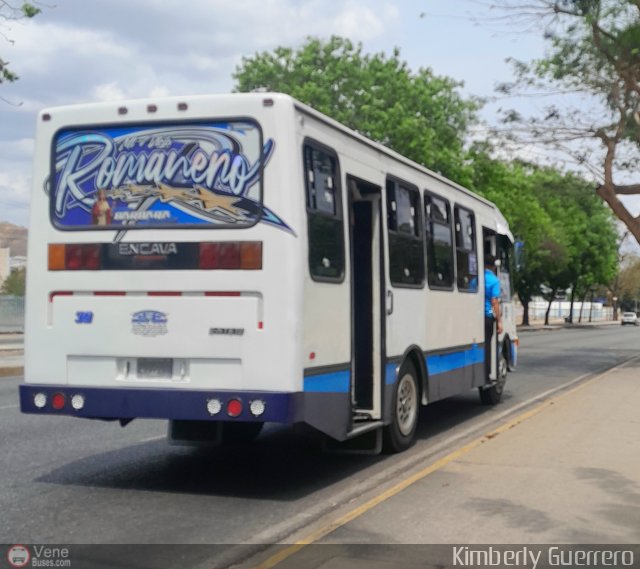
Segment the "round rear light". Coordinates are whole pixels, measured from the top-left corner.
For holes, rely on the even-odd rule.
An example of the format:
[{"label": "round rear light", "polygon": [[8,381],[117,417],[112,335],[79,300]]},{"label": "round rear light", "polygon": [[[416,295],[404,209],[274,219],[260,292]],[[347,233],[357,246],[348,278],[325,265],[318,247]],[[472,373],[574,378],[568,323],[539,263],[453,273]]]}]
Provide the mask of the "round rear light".
[{"label": "round rear light", "polygon": [[55,393],[52,398],[52,405],[54,409],[59,410],[63,409],[65,404],[65,397],[63,393]]},{"label": "round rear light", "polygon": [[45,407],[47,401],[47,397],[45,393],[37,393],[34,397],[34,405],[39,409],[41,409]]},{"label": "round rear light", "polygon": [[257,399],[250,402],[250,411],[254,416],[258,417],[262,415],[265,411],[265,402],[261,400]]},{"label": "round rear light", "polygon": [[211,416],[216,415],[222,410],[222,404],[220,400],[216,399],[211,399],[207,401],[207,410]]},{"label": "round rear light", "polygon": [[238,417],[242,412],[242,404],[240,400],[236,399],[231,399],[227,404],[227,414],[231,417]]},{"label": "round rear light", "polygon": [[72,397],[71,401],[71,405],[74,410],[80,410],[84,407],[85,401],[85,400],[84,396],[80,394],[77,394]]}]

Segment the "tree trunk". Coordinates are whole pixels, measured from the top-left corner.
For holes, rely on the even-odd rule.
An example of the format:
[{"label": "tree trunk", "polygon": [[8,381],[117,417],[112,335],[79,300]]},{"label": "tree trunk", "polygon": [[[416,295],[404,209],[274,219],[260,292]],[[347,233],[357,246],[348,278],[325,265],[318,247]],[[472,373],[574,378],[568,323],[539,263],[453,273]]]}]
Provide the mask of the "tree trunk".
[{"label": "tree trunk", "polygon": [[526,300],[522,300],[523,310],[523,316],[521,325],[524,326],[528,326],[530,325],[529,316],[529,306],[530,300],[528,299]]},{"label": "tree trunk", "polygon": [[573,313],[575,294],[575,289],[576,285],[573,285],[572,288],[570,304],[570,309],[568,318],[567,322],[571,324],[573,324]]},{"label": "tree trunk", "polygon": [[590,301],[589,320],[589,322],[592,322],[592,318],[593,304],[594,293],[592,292],[591,291]]},{"label": "tree trunk", "polygon": [[549,318],[551,307],[552,304],[555,298],[557,291],[557,289],[553,289],[550,298],[545,316],[545,325],[548,326],[549,324]]},{"label": "tree trunk", "polygon": [[579,319],[578,323],[581,323],[582,321],[582,317],[583,313],[584,303],[586,299],[587,295],[587,293],[585,293],[582,298],[581,301],[581,305]]}]

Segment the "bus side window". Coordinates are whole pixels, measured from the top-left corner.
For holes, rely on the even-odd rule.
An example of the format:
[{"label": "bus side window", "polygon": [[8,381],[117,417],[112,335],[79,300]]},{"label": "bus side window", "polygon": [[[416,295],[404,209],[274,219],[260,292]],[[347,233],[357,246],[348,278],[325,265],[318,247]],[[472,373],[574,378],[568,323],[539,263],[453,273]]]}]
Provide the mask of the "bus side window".
[{"label": "bus side window", "polygon": [[429,286],[433,288],[441,288],[452,290],[454,275],[452,226],[450,205],[448,201],[425,192],[424,196],[425,204],[425,228],[427,248],[427,276]]},{"label": "bus side window", "polygon": [[456,240],[457,274],[457,283],[459,291],[472,292],[477,292],[478,288],[478,263],[476,249],[475,218],[472,212],[459,206],[455,206],[454,211]]},{"label": "bus side window", "polygon": [[343,282],[345,264],[343,219],[341,197],[340,174],[337,154],[319,145],[307,143],[304,146],[304,159],[306,202],[308,219],[309,268],[312,279],[320,281]]},{"label": "bus side window", "polygon": [[424,264],[424,253],[420,213],[421,209],[419,190],[394,180],[388,178],[386,186],[387,212],[387,222],[389,238],[390,277],[392,284],[398,286],[423,286],[425,269]]}]

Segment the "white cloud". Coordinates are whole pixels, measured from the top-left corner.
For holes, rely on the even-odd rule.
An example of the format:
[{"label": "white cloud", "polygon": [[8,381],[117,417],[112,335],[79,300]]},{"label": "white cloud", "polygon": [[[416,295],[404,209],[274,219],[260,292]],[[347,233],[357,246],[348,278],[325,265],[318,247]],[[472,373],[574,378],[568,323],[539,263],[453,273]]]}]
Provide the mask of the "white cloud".
[{"label": "white cloud", "polygon": [[126,98],[126,94],[118,84],[116,81],[99,85],[98,85],[92,89],[93,98],[99,101],[106,101],[121,100]]},{"label": "white cloud", "polygon": [[0,141],[0,155],[3,159],[14,163],[22,161],[30,161],[33,153],[35,142],[33,138],[26,137],[18,139]]},{"label": "white cloud", "polygon": [[26,225],[28,221],[31,181],[31,176],[23,172],[15,171],[12,172],[4,171],[0,173],[0,220],[7,221],[21,225]]},{"label": "white cloud", "polygon": [[70,60],[75,60],[77,71],[81,71],[83,63],[89,61],[94,61],[98,58],[126,58],[130,53],[130,49],[110,31],[75,28],[68,25],[61,25],[39,22],[35,20],[33,26],[21,27],[19,33],[14,34],[16,54],[19,58],[20,74],[35,73],[49,73]]},{"label": "white cloud", "polygon": [[353,2],[348,2],[339,13],[333,18],[333,26],[336,34],[354,39],[365,40],[369,40],[379,36],[385,31],[385,22],[386,18],[393,18],[393,10],[388,5],[383,8],[384,17],[382,18],[373,10],[361,2]]},{"label": "white cloud", "polygon": [[149,97],[159,98],[160,97],[165,97],[169,95],[169,91],[166,87],[162,86],[158,86],[153,88],[152,88],[149,94]]}]

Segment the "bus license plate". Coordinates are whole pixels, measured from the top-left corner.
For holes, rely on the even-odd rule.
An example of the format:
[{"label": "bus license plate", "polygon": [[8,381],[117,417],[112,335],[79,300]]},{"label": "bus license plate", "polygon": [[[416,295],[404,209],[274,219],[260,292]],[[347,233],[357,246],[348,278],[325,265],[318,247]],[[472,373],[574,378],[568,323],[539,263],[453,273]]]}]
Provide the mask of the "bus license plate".
[{"label": "bus license plate", "polygon": [[169,358],[139,358],[137,364],[137,375],[139,378],[160,379],[170,379],[173,375],[173,359]]}]

